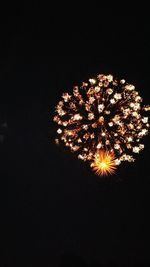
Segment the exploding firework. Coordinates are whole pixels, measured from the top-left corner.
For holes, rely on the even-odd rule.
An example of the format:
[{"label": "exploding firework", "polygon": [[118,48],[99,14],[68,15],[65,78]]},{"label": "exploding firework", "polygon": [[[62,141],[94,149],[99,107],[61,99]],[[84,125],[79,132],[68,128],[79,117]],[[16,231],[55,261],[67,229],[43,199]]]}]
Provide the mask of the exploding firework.
[{"label": "exploding firework", "polygon": [[74,86],[72,94],[64,93],[61,100],[56,107],[56,114],[53,120],[60,126],[57,130],[57,144],[62,140],[68,148],[69,147],[72,152],[76,152],[78,154],[78,158],[84,161],[89,161],[92,168],[98,175],[104,175],[113,174],[117,166],[124,161],[132,162],[135,160],[133,156],[134,153],[139,153],[144,148],[144,144],[140,142],[143,137],[148,134],[149,125],[148,118],[145,113],[150,110],[150,105],[144,106],[142,104],[142,99],[136,90],[134,85],[128,83],[123,79],[116,79],[111,75],[105,75],[101,74],[96,77],[98,78],[91,79],[87,82],[83,82],[80,86]]},{"label": "exploding firework", "polygon": [[91,166],[95,172],[97,174],[103,176],[110,174],[113,174],[116,168],[116,164],[114,159],[115,159],[114,153],[105,151],[101,150],[103,151],[99,151],[101,152],[95,154],[95,156],[94,160],[91,164]]}]

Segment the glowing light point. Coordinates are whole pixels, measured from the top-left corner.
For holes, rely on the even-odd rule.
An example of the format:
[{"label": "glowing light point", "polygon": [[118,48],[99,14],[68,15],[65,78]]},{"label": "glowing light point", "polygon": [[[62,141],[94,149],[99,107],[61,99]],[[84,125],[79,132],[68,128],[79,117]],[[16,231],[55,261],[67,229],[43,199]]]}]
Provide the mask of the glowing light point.
[{"label": "glowing light point", "polygon": [[113,126],[113,122],[109,122],[108,124],[111,128]]},{"label": "glowing light point", "polygon": [[115,104],[115,99],[110,99],[110,103],[113,104]]},{"label": "glowing light point", "polygon": [[97,94],[100,90],[100,87],[98,86],[95,87],[95,91]]},{"label": "glowing light point", "polygon": [[118,100],[122,98],[121,94],[120,93],[116,93],[114,96],[115,99]]},{"label": "glowing light point", "polygon": [[135,146],[137,147],[133,147],[133,152],[135,153],[139,153],[140,150],[139,147]]},{"label": "glowing light point", "polygon": [[113,75],[109,74],[108,76],[107,74],[107,78],[109,82],[112,82],[113,80]]},{"label": "glowing light point", "polygon": [[104,104],[100,104],[99,103],[98,108],[99,113],[101,113],[102,112],[104,108]]},{"label": "glowing light point", "polygon": [[148,121],[148,117],[144,117],[142,120],[143,123],[147,123]]},{"label": "glowing light point", "polygon": [[110,88],[105,91],[110,95],[113,93],[113,90]]},{"label": "glowing light point", "polygon": [[100,142],[97,146],[98,150],[99,149],[103,146],[102,145]]},{"label": "glowing light point", "polygon": [[61,134],[62,132],[63,131],[59,128],[57,131],[58,134]]},{"label": "glowing light point", "polygon": [[119,144],[115,144],[114,147],[114,149],[119,149],[120,147],[120,145]]},{"label": "glowing light point", "polygon": [[126,89],[130,91],[134,90],[135,88],[135,86],[130,84],[129,84],[125,86],[125,90]]},{"label": "glowing light point", "polygon": [[119,83],[124,84],[125,83],[125,79],[123,79],[119,81],[121,82]]},{"label": "glowing light point", "polygon": [[91,120],[95,119],[94,118],[94,114],[93,113],[89,113],[88,115],[88,119]]},{"label": "glowing light point", "polygon": [[93,86],[96,82],[96,80],[94,79],[89,79],[89,81]]}]

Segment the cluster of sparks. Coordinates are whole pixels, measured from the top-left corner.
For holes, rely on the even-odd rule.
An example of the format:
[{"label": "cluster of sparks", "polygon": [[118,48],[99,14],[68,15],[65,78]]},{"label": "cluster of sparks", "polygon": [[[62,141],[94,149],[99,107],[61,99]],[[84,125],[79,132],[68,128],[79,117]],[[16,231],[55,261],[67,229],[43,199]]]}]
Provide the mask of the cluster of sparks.
[{"label": "cluster of sparks", "polygon": [[143,137],[148,134],[149,125],[148,118],[145,113],[150,110],[150,105],[144,106],[142,104],[142,99],[136,90],[134,85],[128,83],[123,79],[116,79],[111,75],[106,75],[100,74],[96,78],[91,79],[87,82],[83,82],[81,86],[74,86],[72,94],[63,93],[61,100],[56,107],[56,114],[53,119],[58,125],[56,143],[59,143],[59,140],[63,141],[70,150],[77,153],[79,159],[90,162],[93,169],[98,175],[105,175],[114,173],[117,166],[124,161],[132,162],[135,160],[133,155],[140,152],[144,148],[144,144],[140,142]]}]

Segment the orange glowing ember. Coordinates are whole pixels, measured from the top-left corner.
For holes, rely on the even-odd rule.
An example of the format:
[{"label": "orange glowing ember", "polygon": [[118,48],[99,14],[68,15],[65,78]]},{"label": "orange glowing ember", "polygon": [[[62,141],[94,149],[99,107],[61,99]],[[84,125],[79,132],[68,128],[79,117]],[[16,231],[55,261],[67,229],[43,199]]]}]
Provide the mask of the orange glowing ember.
[{"label": "orange glowing ember", "polygon": [[113,153],[106,151],[105,151],[101,150],[103,151],[98,152],[95,156],[94,160],[91,165],[92,169],[94,170],[96,174],[102,176],[106,176],[110,174],[113,174],[115,172],[116,166],[115,157]]}]

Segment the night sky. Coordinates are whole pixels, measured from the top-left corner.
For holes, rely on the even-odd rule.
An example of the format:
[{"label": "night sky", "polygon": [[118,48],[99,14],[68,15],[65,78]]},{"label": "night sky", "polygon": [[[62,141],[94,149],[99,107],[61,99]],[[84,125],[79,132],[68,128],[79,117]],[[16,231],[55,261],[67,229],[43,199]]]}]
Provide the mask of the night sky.
[{"label": "night sky", "polygon": [[56,126],[53,122],[53,118],[55,107],[64,91],[71,92],[73,86],[100,73],[112,74],[120,78],[124,78],[135,85],[144,100],[143,104],[150,104],[150,63],[150,44],[148,39],[150,31],[146,14],[141,11],[140,16],[135,12],[115,15],[106,9],[101,10],[94,20],[90,15],[79,12],[74,16],[70,11],[65,19],[59,17],[58,10],[50,10],[43,4],[32,5],[32,0],[29,5],[26,3],[19,7],[10,6],[8,11],[6,6],[4,20],[1,16],[0,33],[0,159],[0,175],[1,219],[0,244],[2,255],[0,259],[0,266],[18,266],[22,267],[35,266],[131,266],[138,264],[150,264],[150,233],[149,206],[150,202],[149,159],[150,152],[149,135],[144,138],[145,149],[137,157],[136,162],[131,164],[125,163],[121,165],[115,175],[103,179],[95,176],[88,165],[80,161],[62,146],[56,146],[54,141],[55,137]]}]

